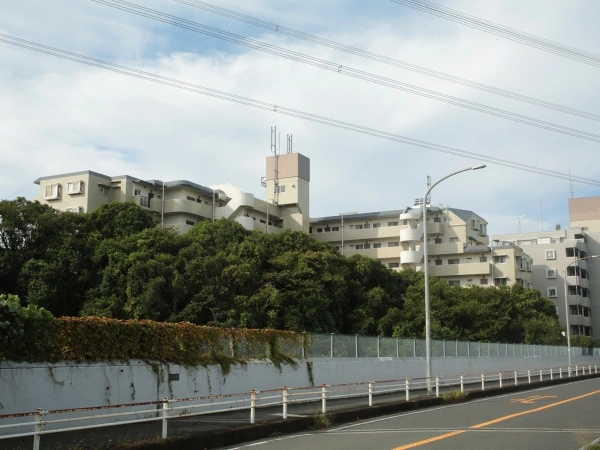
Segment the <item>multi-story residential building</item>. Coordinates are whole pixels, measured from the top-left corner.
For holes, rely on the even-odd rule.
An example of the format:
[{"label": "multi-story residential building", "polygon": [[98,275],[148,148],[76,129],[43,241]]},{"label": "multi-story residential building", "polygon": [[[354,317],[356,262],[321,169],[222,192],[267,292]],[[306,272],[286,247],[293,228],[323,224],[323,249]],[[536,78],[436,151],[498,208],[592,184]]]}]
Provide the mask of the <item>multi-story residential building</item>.
[{"label": "multi-story residential building", "polygon": [[288,153],[267,158],[265,184],[271,193],[266,200],[256,199],[253,194],[244,192],[231,183],[206,187],[187,180],[164,181],[156,180],[144,180],[127,175],[110,176],[91,171],[75,172],[38,178],[35,183],[40,185],[40,195],[36,200],[50,205],[58,210],[79,213],[90,212],[102,205],[116,201],[132,201],[148,211],[155,213],[162,226],[174,228],[181,232],[186,232],[199,220],[215,220],[223,217],[238,221],[247,229],[273,233],[288,229],[309,232],[309,200],[310,160],[299,153]]},{"label": "multi-story residential building", "polygon": [[[477,285],[506,285],[519,284],[530,289],[533,285],[532,260],[519,246],[512,245],[492,248],[488,246],[487,222],[472,211],[453,208],[443,208],[428,206],[428,246],[430,274],[447,280],[449,284],[458,286]],[[379,259],[385,265],[396,270],[409,267],[416,270],[423,269],[423,218],[421,205],[400,210],[366,213],[349,213],[311,220],[310,236],[330,243],[346,255],[359,254]]]},{"label": "multi-story residential building", "polygon": [[494,243],[498,245],[512,244],[524,248],[528,254],[534,258],[533,270],[535,281],[534,286],[546,297],[550,298],[555,304],[561,323],[566,324],[565,285],[566,280],[566,295],[568,299],[569,320],[572,334],[593,335],[592,310],[597,300],[592,297],[590,288],[591,274],[589,268],[590,263],[586,260],[575,262],[578,259],[588,256],[587,235],[579,228],[561,230],[497,235],[493,237]]}]

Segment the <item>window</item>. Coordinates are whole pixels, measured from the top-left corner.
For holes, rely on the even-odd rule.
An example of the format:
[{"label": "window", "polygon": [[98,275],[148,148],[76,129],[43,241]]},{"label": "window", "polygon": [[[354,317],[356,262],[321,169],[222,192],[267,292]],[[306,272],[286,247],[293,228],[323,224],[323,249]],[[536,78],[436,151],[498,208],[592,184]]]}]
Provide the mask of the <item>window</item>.
[{"label": "window", "polygon": [[275,189],[275,193],[284,193],[285,191],[285,185],[280,185],[282,186],[276,186]]},{"label": "window", "polygon": [[460,285],[460,280],[449,280],[448,282],[449,286],[460,286],[461,284]]},{"label": "window", "polygon": [[441,222],[441,218],[439,217],[435,217],[433,220],[434,223],[439,223]]},{"label": "window", "polygon": [[435,265],[442,265],[442,261],[441,259],[437,259],[436,261],[435,259]]},{"label": "window", "polygon": [[190,225],[192,226],[196,223],[190,220],[186,220],[186,225]]},{"label": "window", "polygon": [[399,246],[399,242],[388,242],[388,247],[397,247]]},{"label": "window", "polygon": [[260,223],[266,224],[266,220],[260,219]]},{"label": "window", "polygon": [[408,225],[408,220],[403,220],[402,223],[404,225]]},{"label": "window", "polygon": [[566,248],[566,256],[569,257],[574,257],[575,255],[575,250],[572,248]]},{"label": "window", "polygon": [[557,296],[557,288],[553,287],[549,287],[548,289],[547,287],[547,297],[552,298],[558,297]]},{"label": "window", "polygon": [[74,213],[79,214],[83,213],[83,207],[78,206],[76,207],[72,207],[66,208],[65,212],[70,212]]},{"label": "window", "polygon": [[474,230],[478,230],[479,228],[479,221],[475,219],[473,219],[472,222],[472,227]]},{"label": "window", "polygon": [[371,248],[371,244],[367,244],[369,243],[365,244],[364,245],[364,249],[369,249]]},{"label": "window", "polygon": [[355,248],[357,249],[355,250],[361,250],[365,247],[364,246],[363,244],[356,244]]},{"label": "window", "polygon": [[373,226],[373,228],[377,228],[381,227],[381,223],[374,223]]},{"label": "window", "polygon": [[330,232],[331,230],[332,229],[328,226],[327,225],[324,229],[325,232]]},{"label": "window", "polygon": [[373,243],[373,248],[375,248],[376,249],[381,248],[381,243],[375,243],[374,245]]},{"label": "window", "polygon": [[440,244],[442,243],[442,239],[440,238],[435,238],[434,243],[436,244]]},{"label": "window", "polygon": [[360,230],[358,229],[363,229],[363,225],[355,225],[355,229]]},{"label": "window", "polygon": [[48,200],[59,199],[60,197],[60,184],[53,184],[45,187],[44,199]]},{"label": "window", "polygon": [[340,231],[340,227],[338,226],[334,226],[333,228],[332,226],[332,231],[335,232]]},{"label": "window", "polygon": [[391,268],[399,268],[399,263],[397,262],[390,262],[392,263],[388,263],[388,267]]},{"label": "window", "polygon": [[364,224],[364,229],[368,229],[371,228],[371,224],[367,223]]},{"label": "window", "polygon": [[459,238],[457,237],[451,237],[449,241],[450,243],[454,243],[459,242]]},{"label": "window", "polygon": [[480,279],[480,285],[488,285],[488,280],[487,278],[484,278]]},{"label": "window", "polygon": [[187,200],[194,202],[196,202],[196,199],[194,197],[188,196],[187,195]]},{"label": "window", "polygon": [[467,259],[467,263],[472,263],[472,261],[473,263],[472,258],[468,257],[469,258],[465,258]]},{"label": "window", "polygon": [[317,228],[317,233],[322,233],[323,232],[323,228]]},{"label": "window", "polygon": [[72,182],[68,182],[67,185],[67,194],[73,195],[74,194],[79,194],[83,193],[83,181],[74,181]]},{"label": "window", "polygon": [[139,189],[135,189],[134,191],[134,195],[137,196],[141,195],[141,190]]},{"label": "window", "polygon": [[531,269],[531,263],[532,265],[531,261],[526,261],[526,270],[530,271]]},{"label": "window", "polygon": [[459,264],[459,259],[457,258],[453,258],[455,259],[448,259],[448,264],[453,264],[451,265]]},{"label": "window", "polygon": [[494,256],[494,261],[495,263],[499,263],[501,264],[506,263],[507,257],[506,255],[501,255],[499,256]]},{"label": "window", "polygon": [[507,278],[494,278],[494,282],[496,286],[503,285],[507,285]]},{"label": "window", "polygon": [[391,221],[393,222],[388,222],[388,226],[398,226],[398,221]]},{"label": "window", "polygon": [[102,186],[100,187],[99,188],[99,194],[103,196],[108,196],[108,189],[106,187]]},{"label": "window", "polygon": [[578,306],[576,305],[570,305],[569,308],[569,314],[572,315],[578,315]]},{"label": "window", "polygon": [[479,262],[481,263],[485,263],[487,262],[487,258],[486,256],[482,256],[479,258]]},{"label": "window", "polygon": [[551,260],[556,259],[556,254],[555,250],[546,250],[545,253],[545,259],[547,260]]},{"label": "window", "polygon": [[556,278],[556,269],[547,269],[546,272],[546,278]]}]

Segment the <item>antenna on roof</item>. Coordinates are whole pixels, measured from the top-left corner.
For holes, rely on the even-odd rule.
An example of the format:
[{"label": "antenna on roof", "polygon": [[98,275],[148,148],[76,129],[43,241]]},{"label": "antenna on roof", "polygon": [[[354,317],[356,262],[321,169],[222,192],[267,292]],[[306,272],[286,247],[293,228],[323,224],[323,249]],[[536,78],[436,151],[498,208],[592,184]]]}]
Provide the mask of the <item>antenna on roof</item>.
[{"label": "antenna on roof", "polygon": [[289,135],[287,135],[287,152],[288,154],[293,153],[292,146],[292,142],[293,138],[291,134]]},{"label": "antenna on roof", "polygon": [[521,219],[527,216],[525,215],[519,215],[521,216],[517,216],[517,221],[515,222],[517,225],[517,233],[522,233],[522,224],[526,223],[528,222]]},{"label": "antenna on roof", "polygon": [[571,177],[570,168],[569,169],[569,183],[570,197],[573,198],[574,196],[573,181]]},{"label": "antenna on roof", "polygon": [[[429,189],[431,186],[431,176],[427,175],[427,188]],[[430,191],[429,197],[426,199],[425,200],[425,204],[431,204],[431,193]]]}]

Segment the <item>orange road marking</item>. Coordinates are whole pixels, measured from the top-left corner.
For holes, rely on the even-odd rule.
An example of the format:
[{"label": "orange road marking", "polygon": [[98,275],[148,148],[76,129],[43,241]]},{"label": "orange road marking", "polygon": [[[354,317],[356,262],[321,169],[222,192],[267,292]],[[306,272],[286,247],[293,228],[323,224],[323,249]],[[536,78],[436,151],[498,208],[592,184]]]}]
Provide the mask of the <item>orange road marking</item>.
[{"label": "orange road marking", "polygon": [[530,397],[522,399],[512,399],[511,398],[510,403],[514,403],[518,402],[524,404],[532,404],[539,400],[546,398],[556,398],[556,396],[530,396]]},{"label": "orange road marking", "polygon": [[600,389],[586,394],[553,403],[529,410],[505,416],[486,422],[475,425],[463,430],[459,430],[431,438],[419,441],[399,447],[394,448],[393,450],[403,450],[416,447],[440,440],[441,440],[464,433],[469,429],[478,429],[517,417],[528,414],[541,411],[550,408],[595,395],[600,393]]}]

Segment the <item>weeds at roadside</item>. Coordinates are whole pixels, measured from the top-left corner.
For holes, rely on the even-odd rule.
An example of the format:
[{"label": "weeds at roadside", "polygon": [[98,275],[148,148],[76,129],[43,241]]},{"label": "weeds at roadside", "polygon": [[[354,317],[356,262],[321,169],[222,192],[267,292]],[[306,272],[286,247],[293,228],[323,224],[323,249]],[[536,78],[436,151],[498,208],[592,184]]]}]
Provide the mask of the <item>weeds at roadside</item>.
[{"label": "weeds at roadside", "polygon": [[314,414],[311,416],[312,420],[312,424],[311,429],[323,429],[331,427],[333,423],[333,416],[329,414],[319,412]]},{"label": "weeds at roadside", "polygon": [[442,397],[444,403],[457,403],[465,401],[468,397],[468,393],[464,392],[462,392],[459,390],[452,390],[452,391],[444,393]]}]

